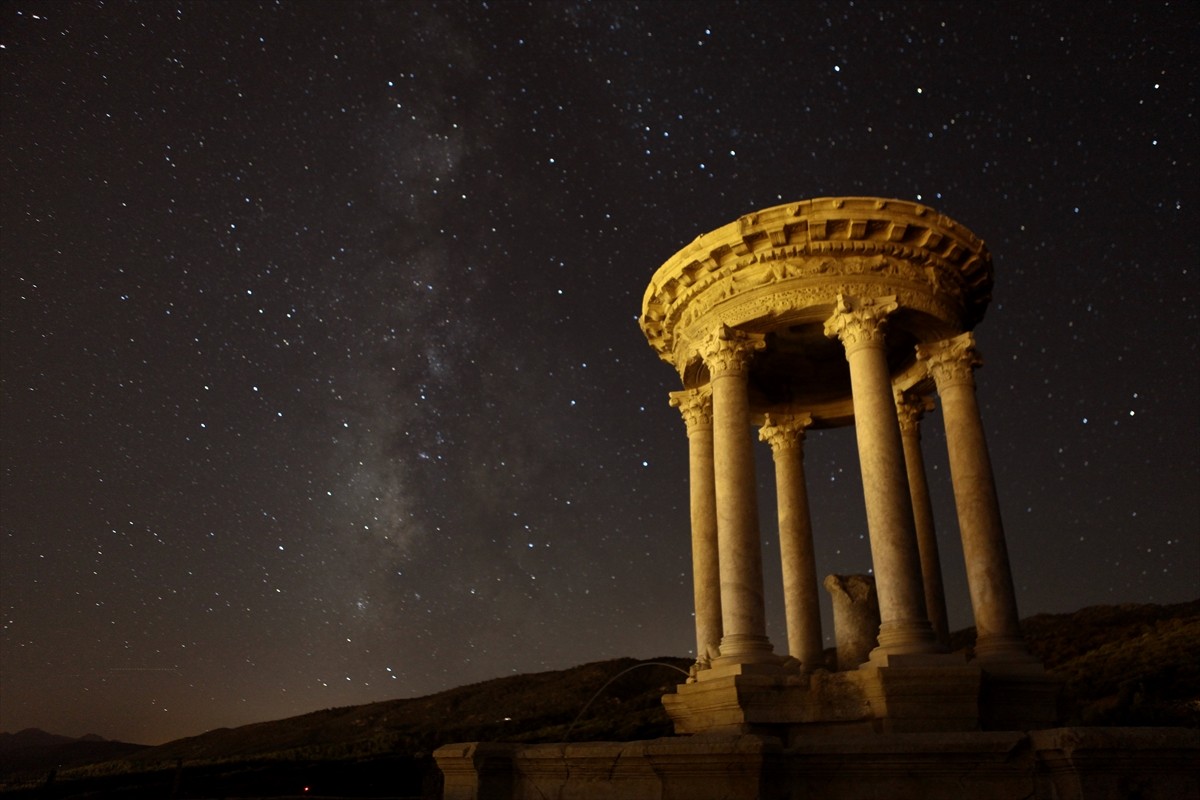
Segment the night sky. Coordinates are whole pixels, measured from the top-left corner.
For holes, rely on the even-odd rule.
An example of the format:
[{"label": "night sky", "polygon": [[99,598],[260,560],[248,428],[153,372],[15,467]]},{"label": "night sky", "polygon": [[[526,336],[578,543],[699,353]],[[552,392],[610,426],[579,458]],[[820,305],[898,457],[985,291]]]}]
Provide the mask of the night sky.
[{"label": "night sky", "polygon": [[[685,426],[666,398],[679,379],[649,348],[636,323],[647,282],[662,262],[698,235],[768,205],[834,194],[919,199],[986,240],[995,257],[995,299],[976,333],[986,364],[976,373],[1022,616],[1105,603],[1178,602],[1200,596],[1197,107],[1196,3],[518,3],[514,2],[8,3],[0,5],[0,151],[2,558],[0,729],[40,728],[148,743],[325,708],[428,693],[494,677],[623,656],[690,655],[693,645]],[[871,568],[852,428],[810,433],[806,457],[820,575]],[[937,412],[925,422],[925,443],[953,629],[972,624]],[[769,448],[757,447],[771,638],[785,648]]]}]

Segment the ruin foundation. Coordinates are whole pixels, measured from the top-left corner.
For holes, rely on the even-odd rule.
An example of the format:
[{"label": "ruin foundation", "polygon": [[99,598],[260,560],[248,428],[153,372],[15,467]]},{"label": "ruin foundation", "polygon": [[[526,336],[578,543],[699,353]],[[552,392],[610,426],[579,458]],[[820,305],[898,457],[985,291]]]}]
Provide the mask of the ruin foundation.
[{"label": "ruin foundation", "polygon": [[455,744],[439,748],[434,755],[445,777],[444,800],[787,800],[817,797],[827,800],[962,800],[1103,800],[1107,799],[1176,800],[1200,796],[1200,732],[1182,729],[1059,728],[1028,733],[994,732],[874,735],[839,734],[808,737],[787,748],[776,738],[751,735],[705,735],[634,742],[526,745],[490,743]]}]

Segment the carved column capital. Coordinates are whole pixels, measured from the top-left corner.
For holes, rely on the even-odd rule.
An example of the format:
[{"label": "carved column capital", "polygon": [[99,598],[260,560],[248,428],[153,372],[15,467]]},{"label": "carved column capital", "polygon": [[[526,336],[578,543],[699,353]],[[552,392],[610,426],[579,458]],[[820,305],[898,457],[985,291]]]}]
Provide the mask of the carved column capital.
[{"label": "carved column capital", "polygon": [[919,424],[925,413],[932,411],[936,407],[933,398],[895,389],[894,393],[899,424],[902,434],[908,435],[915,434],[919,435]]},{"label": "carved column capital", "polygon": [[812,423],[812,416],[808,413],[773,415],[767,414],[764,423],[759,430],[759,440],[769,444],[775,454],[791,449],[798,449],[802,446],[806,430]]},{"label": "carved column capital", "polygon": [[982,365],[983,361],[975,345],[974,336],[970,331],[947,339],[929,344],[918,345],[916,349],[918,359],[924,361],[940,392],[948,387],[961,384],[974,385],[973,369]]},{"label": "carved column capital", "polygon": [[712,395],[710,386],[705,386],[698,388],[671,392],[669,396],[669,404],[679,410],[683,418],[689,437],[695,430],[712,430]]},{"label": "carved column capital", "polygon": [[846,350],[848,356],[853,350],[868,346],[882,347],[884,340],[884,329],[889,315],[898,309],[898,302],[894,296],[866,298],[850,297],[839,293],[834,313],[824,324],[825,335],[830,338],[839,338]]},{"label": "carved column capital", "polygon": [[709,370],[711,379],[725,375],[745,375],[748,371],[750,357],[756,352],[765,348],[765,338],[762,334],[750,333],[722,324],[719,329],[710,334],[699,348],[699,353]]}]

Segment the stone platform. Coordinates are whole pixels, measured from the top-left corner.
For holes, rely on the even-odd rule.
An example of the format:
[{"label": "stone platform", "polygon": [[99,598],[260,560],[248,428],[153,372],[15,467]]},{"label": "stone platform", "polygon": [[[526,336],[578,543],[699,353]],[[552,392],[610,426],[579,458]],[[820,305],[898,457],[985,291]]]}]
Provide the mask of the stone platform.
[{"label": "stone platform", "polygon": [[1054,727],[1061,721],[1058,704],[1062,681],[1049,674],[1035,661],[1010,665],[1004,670],[983,668],[960,653],[887,656],[876,653],[874,658],[853,671],[805,673],[773,664],[714,664],[661,698],[677,734],[753,734],[771,736],[790,744],[818,732],[857,733],[918,733],[1031,730]]},{"label": "stone platform", "polygon": [[789,747],[770,736],[710,734],[622,743],[537,744],[469,743],[443,746],[433,754],[445,778],[444,800],[799,800],[816,796],[828,800],[961,800],[1119,800],[1175,800],[1200,797],[1200,731],[1172,728],[1061,728],[1030,732],[991,732],[856,734],[834,733],[807,737]]}]

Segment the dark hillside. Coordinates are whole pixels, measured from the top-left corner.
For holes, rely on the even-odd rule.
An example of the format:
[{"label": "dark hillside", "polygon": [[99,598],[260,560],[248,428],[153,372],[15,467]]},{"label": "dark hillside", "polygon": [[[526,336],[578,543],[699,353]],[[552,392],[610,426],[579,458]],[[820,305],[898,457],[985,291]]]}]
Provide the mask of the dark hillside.
[{"label": "dark hillside", "polygon": [[[285,795],[321,779],[347,793],[347,786],[359,786],[363,796],[403,793],[414,797],[429,793],[436,776],[429,754],[440,744],[467,741],[564,741],[633,740],[669,735],[671,730],[659,699],[684,678],[675,668],[687,670],[688,659],[665,658],[646,661],[623,659],[592,663],[565,670],[500,678],[420,698],[385,701],[362,706],[328,709],[292,718],[218,730],[125,754],[116,760],[60,770],[49,797],[160,797],[177,783],[185,787],[178,797]],[[1200,604],[1200,600],[1170,606],[1134,605],[1092,607],[1070,614],[1040,614],[1022,622],[1031,650],[1062,678],[1074,711],[1067,724],[1200,726]],[[2,779],[11,788],[45,783],[46,771],[19,770],[5,758]],[[954,646],[969,649],[975,640],[973,628],[954,634]]]},{"label": "dark hillside", "polygon": [[[1038,614],[1022,621],[1022,629],[1033,653],[1043,659],[1048,669],[1065,680],[1065,691],[1072,714],[1067,724],[1132,726],[1159,725],[1200,728],[1200,600],[1166,606],[1132,604],[1090,607],[1070,614]],[[952,645],[969,648],[974,643],[974,627],[953,634]]]}]

